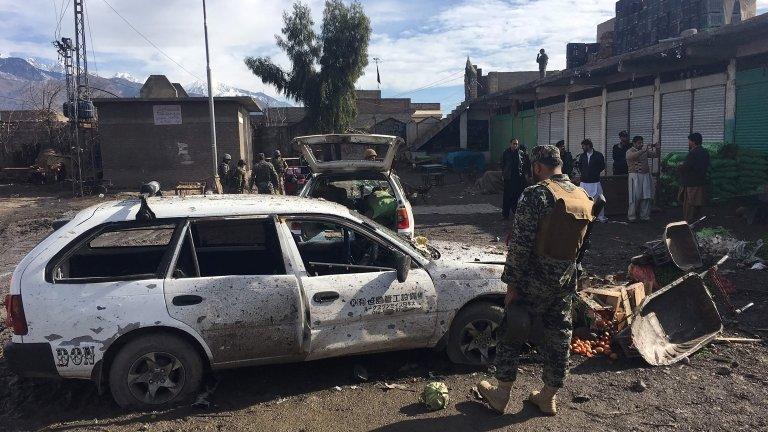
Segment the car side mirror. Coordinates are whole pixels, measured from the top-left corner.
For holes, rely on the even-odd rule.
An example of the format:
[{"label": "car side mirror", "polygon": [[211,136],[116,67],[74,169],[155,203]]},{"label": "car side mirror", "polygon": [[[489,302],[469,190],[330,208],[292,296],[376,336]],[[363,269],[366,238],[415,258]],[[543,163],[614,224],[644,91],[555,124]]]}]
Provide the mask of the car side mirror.
[{"label": "car side mirror", "polygon": [[396,264],[397,278],[398,282],[402,283],[406,281],[412,263],[412,259],[409,255],[402,253],[397,253]]}]

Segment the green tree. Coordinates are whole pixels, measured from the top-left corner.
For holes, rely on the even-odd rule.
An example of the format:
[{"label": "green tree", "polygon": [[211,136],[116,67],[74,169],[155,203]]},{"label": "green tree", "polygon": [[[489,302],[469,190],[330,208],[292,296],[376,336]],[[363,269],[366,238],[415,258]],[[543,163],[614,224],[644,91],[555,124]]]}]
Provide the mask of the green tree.
[{"label": "green tree", "polygon": [[290,70],[286,70],[273,63],[269,57],[246,57],[245,62],[249,69],[265,83],[274,85],[279,92],[304,104],[309,118],[319,133],[342,133],[347,131],[356,114],[354,85],[368,64],[367,50],[371,32],[370,22],[359,2],[353,1],[348,7],[340,0],[326,0],[320,35],[316,33],[310,9],[299,1],[293,5],[292,13],[285,12],[283,16],[284,24],[282,35],[276,35],[277,46],[285,52],[291,63]]}]

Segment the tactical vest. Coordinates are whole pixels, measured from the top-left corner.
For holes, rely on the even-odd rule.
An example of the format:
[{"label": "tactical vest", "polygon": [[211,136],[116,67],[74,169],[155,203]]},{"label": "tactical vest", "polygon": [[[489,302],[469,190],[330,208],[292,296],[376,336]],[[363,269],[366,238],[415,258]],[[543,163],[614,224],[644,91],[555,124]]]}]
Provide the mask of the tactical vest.
[{"label": "tactical vest", "polygon": [[558,182],[550,180],[539,183],[544,186],[553,194],[555,202],[553,210],[540,221],[536,239],[535,250],[536,255],[561,260],[574,261],[584,240],[588,224],[595,218],[592,214],[593,202],[584,190],[578,187],[571,191],[565,190]]}]

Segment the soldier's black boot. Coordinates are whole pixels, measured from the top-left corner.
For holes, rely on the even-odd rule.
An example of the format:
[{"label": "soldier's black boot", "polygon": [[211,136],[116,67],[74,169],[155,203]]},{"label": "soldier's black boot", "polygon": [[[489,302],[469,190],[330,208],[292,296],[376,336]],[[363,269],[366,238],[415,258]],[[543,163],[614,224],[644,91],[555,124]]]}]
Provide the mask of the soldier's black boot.
[{"label": "soldier's black boot", "polygon": [[499,381],[497,386],[492,385],[490,382],[483,380],[478,385],[478,390],[480,394],[490,407],[499,413],[504,414],[510,399],[511,390],[513,382],[511,381]]}]

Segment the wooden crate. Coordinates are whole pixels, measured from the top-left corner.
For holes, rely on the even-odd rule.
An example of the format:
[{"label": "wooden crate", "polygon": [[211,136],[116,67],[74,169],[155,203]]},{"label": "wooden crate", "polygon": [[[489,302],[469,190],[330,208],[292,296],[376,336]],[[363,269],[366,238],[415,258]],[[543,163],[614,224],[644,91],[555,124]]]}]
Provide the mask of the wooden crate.
[{"label": "wooden crate", "polygon": [[175,188],[175,193],[177,196],[196,195],[203,195],[205,192],[206,182],[179,182]]}]

